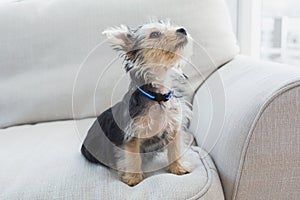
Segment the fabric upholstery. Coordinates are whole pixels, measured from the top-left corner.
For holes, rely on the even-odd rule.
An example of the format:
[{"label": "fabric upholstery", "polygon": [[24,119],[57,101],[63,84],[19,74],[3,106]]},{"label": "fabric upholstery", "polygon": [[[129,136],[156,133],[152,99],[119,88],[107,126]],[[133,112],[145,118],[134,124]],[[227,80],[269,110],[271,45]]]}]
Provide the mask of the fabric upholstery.
[{"label": "fabric upholstery", "polygon": [[297,86],[289,88],[270,101],[268,105],[265,106],[264,110],[256,124],[249,142],[244,159],[243,168],[240,178],[237,192],[236,199],[279,199],[298,199],[300,196],[300,100],[300,81]]},{"label": "fabric upholstery", "polygon": [[38,0],[22,1],[5,0],[0,2],[0,23],[1,27],[0,36],[0,94],[0,113],[6,113],[0,116],[0,127],[6,127],[12,125],[45,121],[95,116],[120,99],[127,89],[128,85],[128,78],[123,70],[122,61],[118,58],[118,54],[109,47],[101,33],[107,27],[125,24],[134,27],[147,21],[149,17],[155,16],[162,19],[169,18],[177,24],[186,27],[197,43],[194,49],[193,65],[187,66],[184,70],[190,78],[194,90],[205,78],[219,66],[231,60],[238,52],[227,8],[224,0],[194,0],[188,3],[177,0],[156,0],[148,1],[130,0],[122,1],[112,0],[108,1],[88,0],[84,1],[78,0],[43,1]]},{"label": "fabric upholstery", "polygon": [[[220,200],[224,199],[223,192],[217,172],[212,161],[208,155],[198,147],[194,146],[186,153],[184,157],[185,161],[189,161],[194,167],[193,172],[187,175],[179,176],[167,173],[164,169],[154,172],[148,173],[147,178],[134,187],[130,187],[118,180],[116,174],[105,167],[90,163],[80,154],[80,147],[82,142],[88,129],[95,120],[95,118],[76,121],[66,121],[42,123],[35,125],[28,125],[18,126],[0,130],[0,200],[6,200],[59,199],[145,199],[216,199]],[[166,161],[164,156],[155,159],[148,164],[162,163]]]},{"label": "fabric upholstery", "polygon": [[[212,157],[220,174],[221,181],[223,186],[226,199],[233,199],[238,196],[245,197],[245,192],[250,198],[251,192],[248,195],[247,183],[253,183],[253,180],[265,178],[263,183],[268,184],[265,191],[270,191],[267,187],[276,188],[271,181],[279,179],[267,179],[271,176],[261,176],[260,160],[267,157],[258,157],[255,152],[260,153],[264,152],[271,153],[275,150],[275,144],[279,144],[276,155],[286,156],[285,161],[290,158],[285,164],[286,170],[290,170],[289,166],[292,162],[291,172],[286,172],[287,176],[293,184],[299,185],[299,179],[296,181],[297,173],[292,175],[294,168],[299,162],[292,158],[298,155],[300,142],[294,139],[299,139],[299,127],[295,124],[297,116],[293,111],[288,118],[281,119],[288,121],[274,124],[281,116],[274,113],[268,115],[268,119],[275,121],[269,124],[265,119],[257,124],[265,123],[265,129],[257,128],[257,139],[252,139],[251,144],[249,142],[254,130],[257,121],[259,121],[259,116],[263,111],[264,106],[268,101],[287,88],[293,87],[293,84],[299,84],[300,78],[300,68],[296,67],[265,62],[256,61],[242,56],[237,56],[234,60],[224,66],[211,76],[204,85],[201,86],[194,99],[194,114],[191,129],[195,135],[199,146],[205,149]],[[273,164],[277,161],[281,164],[285,163],[275,156],[271,163],[270,158],[262,163],[264,167],[269,166],[272,173],[283,171],[280,166],[270,166],[265,163]],[[297,108],[298,103],[295,102],[295,98],[291,96],[283,109],[288,109]],[[290,150],[281,151],[283,142],[286,146],[291,145]],[[269,126],[268,132],[264,133],[259,131],[263,131]],[[293,130],[283,131],[285,127]],[[261,142],[261,140],[265,141],[269,140],[267,144]],[[285,133],[287,138],[281,139]],[[274,141],[274,146],[268,143]],[[248,162],[244,160],[245,156],[249,160]],[[256,163],[249,164],[255,159]],[[252,176],[249,181],[244,180]],[[244,183],[239,187],[239,182]],[[282,191],[288,191],[288,189],[282,189]],[[291,154],[292,149],[296,150]],[[254,173],[257,168],[258,173]],[[283,178],[280,183],[284,183]],[[251,174],[247,173],[250,169]],[[251,168],[252,164],[255,168]],[[295,192],[294,188],[290,188]]]}]

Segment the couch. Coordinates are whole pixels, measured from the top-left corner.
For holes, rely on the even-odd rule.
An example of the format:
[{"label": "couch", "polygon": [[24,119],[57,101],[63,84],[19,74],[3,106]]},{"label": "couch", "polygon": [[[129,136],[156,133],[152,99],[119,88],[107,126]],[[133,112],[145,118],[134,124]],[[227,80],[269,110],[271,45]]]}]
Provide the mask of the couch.
[{"label": "couch", "polygon": [[[239,54],[226,2],[222,0],[193,0],[186,4],[181,1],[163,0],[142,1],[132,0],[123,1],[69,0],[35,0],[21,1],[5,0],[0,2],[0,95],[0,199],[194,199],[299,199],[300,193],[300,67],[258,61]],[[193,62],[183,70],[190,79],[189,99],[193,105],[193,115],[189,130],[194,136],[196,144],[190,145],[183,158],[193,164],[194,169],[190,174],[179,176],[167,173],[164,168],[150,172],[142,182],[134,187],[130,187],[119,181],[115,173],[107,168],[87,162],[80,153],[80,146],[89,128],[97,115],[120,99],[128,87],[128,78],[122,68],[122,63],[117,54],[110,49],[101,33],[107,27],[122,24],[136,26],[144,22],[150,16],[157,16],[161,18],[171,18],[175,23],[185,26],[195,40]],[[165,162],[163,153],[148,164],[153,165]]]}]

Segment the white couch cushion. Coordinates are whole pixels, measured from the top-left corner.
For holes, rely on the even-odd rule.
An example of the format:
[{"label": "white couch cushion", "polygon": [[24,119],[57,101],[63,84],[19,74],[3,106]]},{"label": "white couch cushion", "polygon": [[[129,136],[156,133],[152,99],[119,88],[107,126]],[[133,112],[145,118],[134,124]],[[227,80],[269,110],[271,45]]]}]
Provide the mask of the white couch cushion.
[{"label": "white couch cushion", "polygon": [[[130,187],[119,180],[114,172],[105,167],[88,162],[80,153],[80,147],[83,139],[88,129],[95,119],[94,118],[77,121],[68,121],[43,123],[36,125],[26,125],[13,127],[6,129],[0,131],[0,199],[7,199],[11,200],[18,199],[28,200],[37,199],[174,199],[216,199],[220,200],[224,199],[222,189],[217,172],[209,156],[197,146],[186,152],[185,159],[190,161],[195,167],[192,173],[185,175],[179,176],[167,173],[163,170],[148,174],[148,177],[134,187]],[[156,159],[151,162],[165,162],[161,159]]]},{"label": "white couch cushion", "polygon": [[196,0],[185,2],[178,0],[153,0],[149,1],[129,0],[124,1],[110,0],[101,1],[95,0],[71,0],[49,1],[32,0],[24,1],[0,1],[0,44],[0,128],[18,124],[62,119],[79,118],[96,115],[111,105],[111,98],[115,103],[127,89],[127,81],[120,59],[116,59],[117,55],[105,42],[105,38],[100,34],[105,28],[123,23],[134,27],[143,23],[150,16],[156,16],[163,19],[169,18],[177,24],[185,26],[197,43],[194,49],[194,66],[188,66],[185,70],[189,76],[194,89],[213,71],[218,67],[233,58],[237,53],[238,49],[235,43],[235,37],[232,30],[229,14],[224,0]]}]

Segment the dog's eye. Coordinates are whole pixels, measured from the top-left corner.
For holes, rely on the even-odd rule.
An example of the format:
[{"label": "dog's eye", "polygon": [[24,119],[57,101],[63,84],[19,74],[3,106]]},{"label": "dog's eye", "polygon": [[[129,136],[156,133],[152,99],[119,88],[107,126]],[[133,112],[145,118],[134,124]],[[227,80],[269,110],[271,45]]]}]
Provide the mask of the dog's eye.
[{"label": "dog's eye", "polygon": [[160,36],[160,32],[152,32],[149,37],[152,38],[158,38]]}]

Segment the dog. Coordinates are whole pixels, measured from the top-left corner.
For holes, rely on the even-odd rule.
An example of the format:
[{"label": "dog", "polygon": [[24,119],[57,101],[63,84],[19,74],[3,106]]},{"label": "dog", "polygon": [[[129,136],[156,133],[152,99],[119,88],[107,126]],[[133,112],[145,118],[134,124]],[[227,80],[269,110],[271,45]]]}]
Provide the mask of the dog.
[{"label": "dog", "polygon": [[187,131],[191,113],[191,105],[185,97],[185,93],[188,80],[187,76],[183,74],[182,67],[188,63],[192,53],[192,38],[184,27],[177,26],[168,21],[161,21],[157,20],[145,24],[134,29],[132,29],[124,25],[108,28],[103,33],[107,38],[112,47],[119,52],[124,60],[125,71],[129,74],[131,81],[128,91],[120,102],[100,114],[90,129],[82,145],[81,150],[86,159],[94,163],[98,163],[117,170],[121,181],[131,186],[138,184],[143,180],[143,172],[142,168],[143,160],[156,154],[156,152],[167,151],[168,163],[168,172],[178,175],[182,175],[191,172],[182,163],[180,158],[182,153],[181,144],[182,137]]}]

